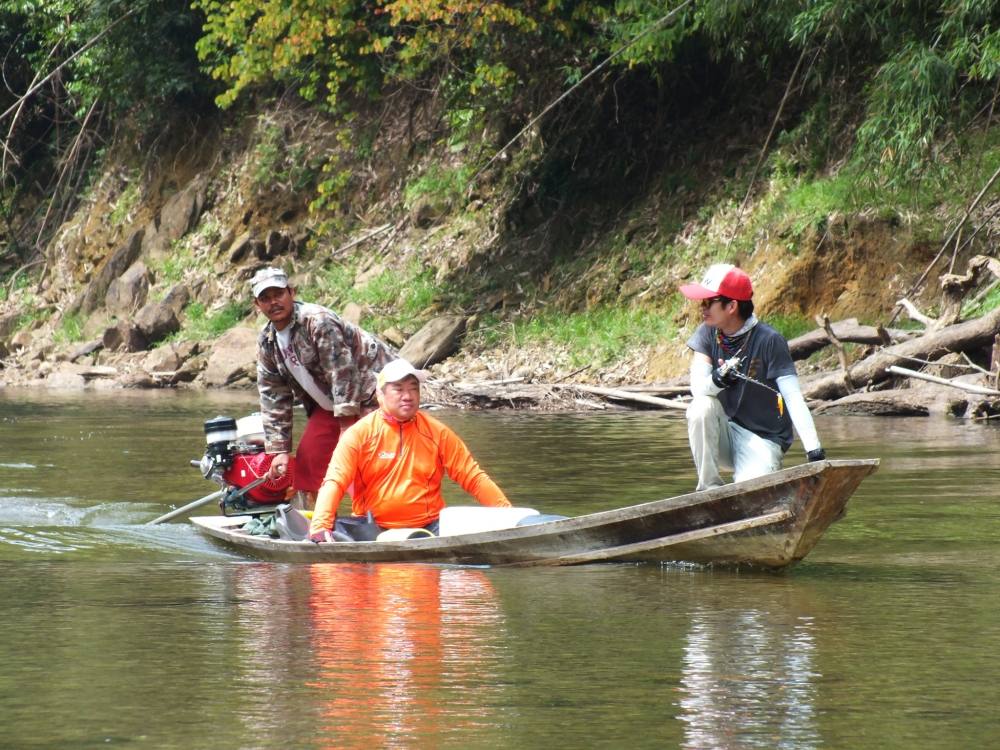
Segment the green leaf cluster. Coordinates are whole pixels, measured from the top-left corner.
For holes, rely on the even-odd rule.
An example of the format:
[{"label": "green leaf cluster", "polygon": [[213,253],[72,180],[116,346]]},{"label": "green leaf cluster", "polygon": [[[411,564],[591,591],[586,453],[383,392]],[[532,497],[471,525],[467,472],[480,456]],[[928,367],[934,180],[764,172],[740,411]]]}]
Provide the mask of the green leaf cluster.
[{"label": "green leaf cluster", "polygon": [[[705,0],[689,5],[674,23],[647,35],[621,55],[625,65],[649,67],[660,78],[679,74],[711,59],[737,77],[741,68],[769,76],[777,73],[784,85],[797,58],[800,63],[797,96],[810,103],[801,120],[821,112],[821,128],[851,127],[851,123],[830,120],[846,97],[854,97],[854,109],[863,112],[850,153],[874,183],[896,186],[929,176],[944,177],[946,167],[940,160],[948,144],[954,143],[985,110],[994,108],[1000,72],[1000,2],[993,0]],[[618,0],[601,27],[610,47],[624,45],[654,25],[669,9],[652,0]],[[816,129],[807,133],[815,139]]]},{"label": "green leaf cluster", "polygon": [[[446,121],[459,145],[501,105],[534,90],[552,91],[553,81],[565,86],[577,80],[598,61],[615,54],[611,71],[643,70],[665,86],[715,66],[730,87],[743,81],[757,85],[775,75],[782,85],[798,62],[798,99],[808,104],[798,117],[815,125],[799,133],[816,148],[829,147],[830,134],[816,135],[824,129],[852,126],[851,155],[882,183],[909,181],[932,173],[942,149],[993,101],[1000,70],[1000,0],[703,0],[693,3],[656,0],[536,0],[532,2],[441,0],[194,0],[193,7],[206,18],[196,50],[204,66],[225,88],[216,101],[228,107],[247,89],[270,84],[293,85],[306,99],[346,108],[345,97],[375,95],[397,84],[424,86],[447,101]],[[860,122],[835,121],[847,98],[863,116]]]},{"label": "green leaf cluster", "polygon": [[[198,66],[194,45],[201,31],[201,18],[182,0],[0,0],[0,44],[10,52],[5,59],[16,61],[13,71],[23,82],[40,80],[64,63],[55,89],[62,87],[75,114],[80,117],[97,99],[117,114],[130,111],[140,104],[148,110],[150,105],[204,92],[206,81]],[[13,86],[14,90],[24,91],[28,86]]]},{"label": "green leaf cluster", "polygon": [[554,39],[567,39],[590,2],[559,0],[525,3],[458,0],[280,0],[264,3],[252,0],[194,0],[193,6],[206,16],[203,36],[197,43],[198,55],[212,75],[227,87],[217,100],[220,106],[229,106],[249,87],[270,83],[293,84],[304,98],[336,109],[345,95],[371,96],[388,83],[422,80],[429,75],[450,82],[450,93],[472,97],[513,92],[530,60],[518,54],[538,49]]},{"label": "green leaf cluster", "polygon": [[198,340],[213,339],[239,324],[250,312],[248,305],[242,302],[231,301],[216,309],[209,310],[201,302],[192,302],[185,310],[185,321],[183,329],[174,336],[178,340]]}]

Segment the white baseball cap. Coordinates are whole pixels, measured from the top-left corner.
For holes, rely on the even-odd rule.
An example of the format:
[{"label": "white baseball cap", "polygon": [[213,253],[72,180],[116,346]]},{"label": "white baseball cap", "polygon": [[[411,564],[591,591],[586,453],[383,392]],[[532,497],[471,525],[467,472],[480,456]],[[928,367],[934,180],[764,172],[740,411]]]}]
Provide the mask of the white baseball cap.
[{"label": "white baseball cap", "polygon": [[253,295],[255,299],[265,290],[272,287],[281,288],[289,288],[289,281],[285,272],[278,268],[268,267],[259,270],[254,276],[251,281]]},{"label": "white baseball cap", "polygon": [[412,375],[421,383],[425,382],[428,374],[425,370],[417,369],[408,361],[400,358],[390,362],[378,373],[377,380],[377,388],[381,391],[387,383],[393,383],[398,382]]}]

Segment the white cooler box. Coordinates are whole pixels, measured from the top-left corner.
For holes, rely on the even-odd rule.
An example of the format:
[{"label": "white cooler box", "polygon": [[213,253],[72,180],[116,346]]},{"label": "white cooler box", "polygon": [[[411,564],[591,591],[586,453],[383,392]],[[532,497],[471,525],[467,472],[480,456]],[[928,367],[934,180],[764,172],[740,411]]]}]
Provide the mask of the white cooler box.
[{"label": "white cooler box", "polygon": [[442,511],[439,518],[439,533],[441,537],[500,530],[514,527],[523,519],[529,516],[538,515],[538,511],[532,508],[514,507],[494,507],[478,506],[446,506]]}]

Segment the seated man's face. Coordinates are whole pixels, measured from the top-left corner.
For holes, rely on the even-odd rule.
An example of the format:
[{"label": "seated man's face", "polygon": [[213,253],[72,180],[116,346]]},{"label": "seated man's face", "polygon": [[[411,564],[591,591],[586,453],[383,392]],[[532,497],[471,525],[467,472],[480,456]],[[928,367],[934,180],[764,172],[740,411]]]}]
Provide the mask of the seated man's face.
[{"label": "seated man's face", "polygon": [[400,381],[384,384],[382,391],[377,395],[382,409],[399,421],[404,422],[413,418],[419,408],[420,400],[420,384],[415,376],[410,375]]}]

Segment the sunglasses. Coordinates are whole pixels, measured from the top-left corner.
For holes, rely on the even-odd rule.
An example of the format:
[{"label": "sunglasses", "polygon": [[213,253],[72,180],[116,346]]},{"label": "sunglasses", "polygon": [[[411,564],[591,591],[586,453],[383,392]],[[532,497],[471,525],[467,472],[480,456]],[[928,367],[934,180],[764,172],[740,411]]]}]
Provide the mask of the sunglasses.
[{"label": "sunglasses", "polygon": [[720,296],[710,298],[701,300],[700,305],[702,309],[706,309],[710,308],[716,301],[724,305],[727,299]]}]

